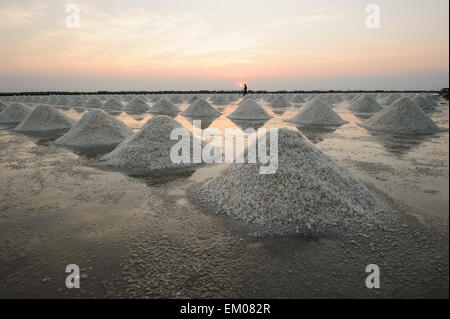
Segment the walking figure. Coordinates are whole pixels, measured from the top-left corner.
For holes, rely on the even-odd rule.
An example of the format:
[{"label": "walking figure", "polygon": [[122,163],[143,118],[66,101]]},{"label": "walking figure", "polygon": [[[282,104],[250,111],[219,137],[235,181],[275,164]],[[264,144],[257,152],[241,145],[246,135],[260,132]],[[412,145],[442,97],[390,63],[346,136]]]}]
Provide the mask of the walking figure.
[{"label": "walking figure", "polygon": [[246,96],[247,94],[247,86],[248,85],[244,84],[243,89],[243,96]]}]

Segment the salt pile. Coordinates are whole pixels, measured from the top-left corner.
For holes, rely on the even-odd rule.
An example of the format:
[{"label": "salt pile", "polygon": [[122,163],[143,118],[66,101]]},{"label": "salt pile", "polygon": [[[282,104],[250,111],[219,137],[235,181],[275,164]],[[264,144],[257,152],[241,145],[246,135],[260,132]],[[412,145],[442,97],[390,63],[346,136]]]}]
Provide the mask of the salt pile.
[{"label": "salt pile", "polygon": [[183,116],[192,117],[215,117],[220,116],[220,112],[211,106],[208,102],[203,99],[198,99],[190,105],[182,114]]},{"label": "salt pile", "polygon": [[374,117],[367,122],[359,125],[369,130],[382,132],[401,133],[405,134],[420,133],[427,134],[441,131],[434,123],[420,108],[417,104],[408,98],[402,97],[391,105],[378,113],[374,115]]},{"label": "salt pile", "polygon": [[286,99],[284,96],[280,95],[276,96],[270,101],[271,106],[275,108],[288,107],[290,106],[290,104]]},{"label": "salt pile", "polygon": [[338,126],[348,123],[345,121],[327,104],[320,99],[317,98],[312,101],[308,102],[300,111],[297,115],[288,121],[289,122],[296,124],[314,126]]},{"label": "salt pile", "polygon": [[28,107],[21,103],[14,102],[9,105],[4,111],[0,113],[0,124],[18,124],[24,120],[27,115],[31,112],[31,108]]},{"label": "salt pile", "polygon": [[176,104],[182,104],[183,102],[183,101],[179,95],[174,95],[169,98],[169,99],[171,103]]},{"label": "salt pile", "polygon": [[100,108],[102,107],[102,103],[101,100],[95,97],[91,98],[86,102],[85,107],[90,108]]},{"label": "salt pile", "polygon": [[56,96],[50,96],[48,102],[48,104],[53,105],[55,105],[57,103],[58,99],[58,97]]},{"label": "salt pile", "polygon": [[63,96],[61,97],[60,97],[56,103],[56,105],[61,106],[66,106],[70,105],[70,99],[64,96]]},{"label": "salt pile", "polygon": [[221,172],[217,177],[197,187],[192,193],[193,197],[200,202],[207,204],[212,203],[213,208],[219,213],[223,213],[246,224],[262,226],[266,232],[296,232],[304,231],[325,232],[335,230],[339,227],[349,226],[362,221],[371,221],[375,216],[374,212],[379,208],[377,201],[362,183],[357,180],[344,168],[339,167],[336,163],[307,141],[300,133],[286,129],[279,129],[278,169],[276,173],[271,175],[259,175],[260,164],[232,164]]},{"label": "salt pile", "polygon": [[412,100],[414,102],[421,108],[423,112],[427,113],[434,112],[436,109],[434,103],[431,102],[421,95],[417,95],[413,97]]},{"label": "salt pile", "polygon": [[67,130],[71,128],[74,123],[74,121],[60,111],[49,105],[37,105],[27,116],[13,131],[22,133],[43,132],[47,132]]},{"label": "salt pile", "polygon": [[166,98],[162,98],[162,99],[155,103],[152,108],[147,112],[153,114],[167,115],[172,116],[176,116],[180,111],[174,104],[167,99]]},{"label": "salt pile", "polygon": [[91,110],[82,116],[82,118],[64,135],[55,141],[56,144],[71,147],[82,148],[105,147],[109,147],[118,145],[125,139],[133,134],[132,129],[128,127],[122,122],[116,119],[102,110]]},{"label": "salt pile", "polygon": [[388,95],[382,102],[383,105],[388,106],[390,105],[394,102],[400,98],[401,98],[401,95],[397,93],[393,93],[393,94]]},{"label": "salt pile", "polygon": [[267,120],[273,117],[265,111],[257,102],[251,99],[247,99],[242,103],[239,106],[235,111],[228,116],[228,118],[236,120]]},{"label": "salt pile", "polygon": [[383,109],[382,108],[382,107],[377,101],[374,97],[368,95],[364,95],[358,99],[351,105],[350,105],[349,109],[355,112],[364,113],[374,113],[378,112]]},{"label": "salt pile", "polygon": [[1,101],[0,102],[0,112],[3,112],[8,106],[5,102]]},{"label": "salt pile", "polygon": [[123,111],[127,112],[128,113],[141,114],[146,112],[147,110],[148,112],[149,106],[143,100],[138,97],[134,97],[124,108]]},{"label": "salt pile", "polygon": [[301,95],[297,94],[295,95],[294,95],[290,101],[292,103],[296,104],[305,103],[305,101],[302,97]]},{"label": "salt pile", "polygon": [[115,98],[110,98],[103,104],[102,109],[115,110],[119,111],[120,110],[123,108],[123,104]]},{"label": "salt pile", "polygon": [[199,97],[195,95],[191,97],[188,102],[190,104],[194,103],[195,101],[199,99]]},{"label": "salt pile", "polygon": [[222,95],[220,95],[216,97],[213,101],[214,104],[218,106],[222,106],[230,104],[229,103],[229,101]]},{"label": "salt pile", "polygon": [[194,164],[173,163],[170,157],[171,148],[178,143],[178,140],[170,140],[171,131],[178,128],[182,128],[181,124],[169,117],[163,115],[154,117],[147,122],[136,134],[127,139],[114,150],[106,155],[100,160],[99,165],[104,166],[132,170],[136,170],[150,172],[163,170],[167,170],[192,168]]}]

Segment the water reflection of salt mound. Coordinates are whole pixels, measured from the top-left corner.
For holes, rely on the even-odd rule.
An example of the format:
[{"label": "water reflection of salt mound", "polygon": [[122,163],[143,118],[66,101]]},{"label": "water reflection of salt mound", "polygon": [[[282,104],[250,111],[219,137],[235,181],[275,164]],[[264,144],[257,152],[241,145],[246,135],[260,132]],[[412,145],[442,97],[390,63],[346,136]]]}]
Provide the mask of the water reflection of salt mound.
[{"label": "water reflection of salt mound", "polygon": [[345,121],[327,104],[320,99],[317,98],[312,101],[308,102],[299,112],[296,116],[289,120],[288,122],[296,124],[312,126],[338,126],[348,123]]},{"label": "water reflection of salt mound", "polygon": [[98,147],[102,148],[115,146],[119,144],[125,139],[133,134],[132,129],[128,127],[122,122],[101,110],[91,110],[82,116],[82,118],[64,135],[55,141],[56,144],[69,147],[80,148],[91,148]]},{"label": "water reflection of salt mound", "polygon": [[37,105],[27,116],[14,130],[14,131],[22,133],[40,133],[57,131],[61,131],[70,129],[74,123],[74,120],[73,120],[60,111],[49,105]]},{"label": "water reflection of salt mound", "polygon": [[246,224],[255,224],[261,226],[268,232],[281,232],[312,231],[321,232],[334,231],[340,227],[346,227],[357,223],[370,221],[378,207],[377,201],[364,185],[356,179],[344,168],[340,167],[326,155],[303,138],[300,133],[286,129],[280,129],[278,147],[278,169],[276,173],[271,175],[260,175],[260,164],[232,164],[221,172],[218,176],[197,187],[192,194],[195,199],[206,205],[211,205],[219,213],[224,213]]},{"label": "water reflection of salt mound", "polygon": [[436,109],[435,104],[428,99],[421,95],[417,95],[413,97],[412,100],[414,102],[421,108],[423,112],[428,113],[434,112]]},{"label": "water reflection of salt mound", "polygon": [[286,97],[282,95],[277,95],[279,96],[276,96],[270,100],[270,105],[274,108],[289,107],[290,105],[291,104],[287,101]]},{"label": "water reflection of salt mound", "polygon": [[206,100],[202,99],[197,99],[183,112],[182,113],[183,116],[192,117],[215,117],[220,116],[220,112],[210,105]]},{"label": "water reflection of salt mound", "polygon": [[402,97],[391,105],[378,113],[368,121],[359,125],[369,130],[381,132],[387,132],[408,134],[419,133],[427,134],[441,131],[427,115],[422,111],[418,105],[408,98]]},{"label": "water reflection of salt mound", "polygon": [[180,123],[165,115],[153,117],[141,128],[141,130],[123,142],[114,150],[106,155],[100,160],[99,165],[108,167],[132,170],[140,170],[147,172],[161,170],[173,170],[191,168],[195,166],[192,164],[174,163],[170,156],[172,146],[179,142],[176,140],[171,141],[170,136],[173,130],[182,127]]},{"label": "water reflection of salt mound", "polygon": [[107,110],[113,110],[118,111],[122,110],[123,106],[123,105],[120,101],[115,98],[110,98],[103,104],[101,108]]},{"label": "water reflection of salt mound", "polygon": [[180,111],[172,102],[165,98],[162,98],[154,104],[148,112],[148,113],[155,114],[172,116],[176,116]]},{"label": "water reflection of salt mound", "polygon": [[246,99],[241,103],[235,111],[227,117],[234,120],[267,120],[273,117],[265,111],[257,102],[251,99]]},{"label": "water reflection of salt mound", "polygon": [[0,124],[18,124],[24,120],[27,115],[31,112],[31,108],[21,103],[15,102],[9,105],[4,111],[0,113]]},{"label": "water reflection of salt mound", "polygon": [[123,108],[123,112],[124,111],[131,114],[140,114],[144,113],[148,111],[149,107],[143,100],[137,97],[135,97]]},{"label": "water reflection of salt mound", "polygon": [[349,106],[349,109],[355,112],[362,113],[373,113],[378,112],[383,109],[381,105],[379,104],[375,98],[369,95],[363,95],[363,96],[359,98],[353,103]]}]

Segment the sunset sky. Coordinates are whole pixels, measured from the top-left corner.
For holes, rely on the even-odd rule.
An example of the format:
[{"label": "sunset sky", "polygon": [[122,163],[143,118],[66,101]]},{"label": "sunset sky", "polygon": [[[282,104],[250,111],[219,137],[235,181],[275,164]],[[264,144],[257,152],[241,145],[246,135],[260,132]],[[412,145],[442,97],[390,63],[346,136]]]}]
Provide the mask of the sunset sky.
[{"label": "sunset sky", "polygon": [[[237,89],[240,83],[247,82],[250,89],[435,89],[448,87],[449,65],[449,33],[448,0],[383,0],[373,1],[351,0],[267,0],[227,1],[185,0],[74,0],[67,2],[56,0],[39,1],[1,0],[0,5],[0,91],[75,90],[108,90]],[[381,29],[366,28],[366,4],[375,3],[380,7]],[[79,29],[68,29],[65,23],[67,16],[65,9],[66,3],[78,4],[81,12]]]}]

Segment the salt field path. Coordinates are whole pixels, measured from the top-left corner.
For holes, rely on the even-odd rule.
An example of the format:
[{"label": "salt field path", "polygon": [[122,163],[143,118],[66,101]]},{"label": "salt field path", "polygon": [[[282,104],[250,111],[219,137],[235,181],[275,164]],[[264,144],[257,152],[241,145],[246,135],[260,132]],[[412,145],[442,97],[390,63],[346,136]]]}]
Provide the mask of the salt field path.
[{"label": "salt field path", "polygon": [[[263,236],[225,216],[209,213],[190,200],[186,194],[189,188],[217,175],[226,165],[202,167],[195,172],[174,178],[157,179],[150,176],[131,176],[94,167],[94,159],[55,145],[52,140],[14,133],[10,127],[0,125],[0,262],[0,297],[57,298],[89,297],[188,298],[282,298],[365,297],[382,298],[433,297],[448,298],[449,142],[449,131],[430,135],[406,136],[369,132],[357,124],[365,121],[348,110],[349,102],[337,103],[333,109],[348,123],[337,128],[298,128],[284,121],[300,111],[295,106],[281,109],[281,115],[276,115],[268,102],[257,100],[273,118],[263,124],[265,128],[284,127],[300,131],[318,148],[366,184],[373,194],[392,208],[392,214],[380,216],[382,225],[368,233],[361,230],[325,236]],[[365,268],[368,263],[379,264],[382,272],[382,290],[375,291],[364,288]],[[81,290],[65,289],[65,266],[73,263],[80,265],[82,273]],[[136,132],[151,118],[152,114],[132,115],[120,113],[114,116]],[[236,109],[239,100],[221,109],[221,116],[213,120],[209,127],[218,128],[239,127],[226,117]],[[448,104],[438,106],[437,111],[429,115],[439,127],[449,128],[449,113]],[[71,108],[61,112],[78,121],[83,114]],[[188,129],[193,124],[188,119],[179,114],[175,119]],[[189,104],[176,105],[183,111]]]}]

